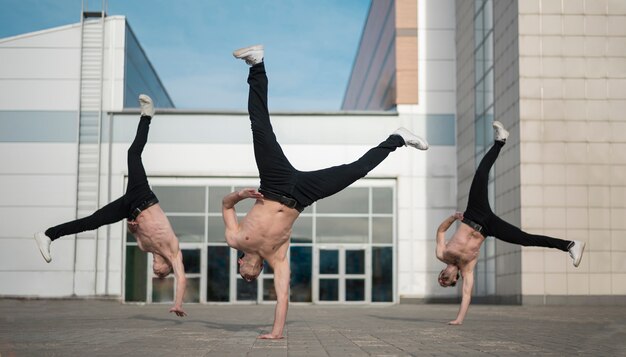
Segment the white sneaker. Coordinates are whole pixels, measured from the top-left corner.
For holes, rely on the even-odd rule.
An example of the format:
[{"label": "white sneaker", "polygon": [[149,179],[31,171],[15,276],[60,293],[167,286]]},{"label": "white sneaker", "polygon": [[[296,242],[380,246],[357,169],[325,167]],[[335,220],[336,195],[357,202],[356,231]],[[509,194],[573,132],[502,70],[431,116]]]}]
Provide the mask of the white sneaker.
[{"label": "white sneaker", "polygon": [[51,260],[50,250],[51,240],[48,236],[46,236],[44,232],[39,232],[34,235],[35,239],[40,252],[47,263],[49,263]]},{"label": "white sneaker", "polygon": [[402,137],[405,143],[405,146],[411,146],[420,150],[426,150],[430,147],[426,140],[419,137],[408,130],[408,129],[401,127],[396,130],[392,135],[398,135]]},{"label": "white sneaker", "polygon": [[502,123],[498,121],[494,121],[492,125],[495,131],[495,141],[501,141],[505,142],[509,135],[509,132],[503,127]]},{"label": "white sneaker", "polygon": [[243,59],[248,65],[252,66],[262,62],[264,57],[264,49],[263,45],[256,45],[248,47],[239,49],[234,51],[233,54],[234,58]]},{"label": "white sneaker", "polygon": [[583,253],[586,243],[581,241],[578,241],[574,240],[572,245],[571,246],[568,251],[570,256],[573,260],[573,263],[574,267],[578,267],[582,258]]},{"label": "white sneaker", "polygon": [[146,116],[153,117],[155,112],[152,99],[147,95],[143,94],[139,94],[139,101],[141,109],[141,114],[142,116]]}]

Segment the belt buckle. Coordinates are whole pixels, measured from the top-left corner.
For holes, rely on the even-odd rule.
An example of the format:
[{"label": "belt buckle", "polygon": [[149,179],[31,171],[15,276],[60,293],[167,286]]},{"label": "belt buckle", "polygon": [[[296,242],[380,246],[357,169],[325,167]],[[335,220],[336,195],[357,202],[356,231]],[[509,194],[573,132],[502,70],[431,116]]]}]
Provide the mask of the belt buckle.
[{"label": "belt buckle", "polygon": [[137,208],[134,209],[133,214],[133,215],[135,218],[139,216],[138,215],[143,211],[137,207]]}]

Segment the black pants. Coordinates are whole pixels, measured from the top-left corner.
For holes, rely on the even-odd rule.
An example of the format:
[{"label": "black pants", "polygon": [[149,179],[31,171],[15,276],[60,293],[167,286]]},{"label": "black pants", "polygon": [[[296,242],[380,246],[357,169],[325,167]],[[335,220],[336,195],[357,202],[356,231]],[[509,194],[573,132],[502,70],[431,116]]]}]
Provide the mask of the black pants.
[{"label": "black pants", "polygon": [[125,218],[130,218],[130,214],[136,207],[140,207],[143,203],[151,199],[156,199],[155,195],[150,189],[141,157],[142,152],[147,141],[151,117],[147,116],[142,116],[139,122],[135,138],[128,151],[128,180],[126,193],[121,197],[101,208],[89,216],[52,227],[46,230],[45,234],[52,240],[65,236],[99,228],[99,227],[117,222]]},{"label": "black pants", "polygon": [[483,226],[483,236],[492,236],[503,241],[524,246],[536,246],[560,249],[567,252],[571,241],[563,240],[541,235],[537,235],[529,234],[510,224],[496,216],[491,210],[488,199],[488,183],[490,170],[498,156],[504,142],[500,141],[496,141],[480,162],[472,182],[469,195],[467,208],[464,214],[464,217]]},{"label": "black pants", "polygon": [[263,62],[251,67],[248,82],[250,86],[248,106],[252,129],[255,157],[260,177],[260,189],[276,193],[296,199],[300,205],[306,207],[318,200],[337,193],[364,176],[382,162],[395,149],[404,145],[404,140],[399,135],[392,135],[377,146],[371,149],[355,162],[315,171],[305,172],[299,171],[292,166],[286,157],[277,141],[271,125],[267,104],[268,81]]}]

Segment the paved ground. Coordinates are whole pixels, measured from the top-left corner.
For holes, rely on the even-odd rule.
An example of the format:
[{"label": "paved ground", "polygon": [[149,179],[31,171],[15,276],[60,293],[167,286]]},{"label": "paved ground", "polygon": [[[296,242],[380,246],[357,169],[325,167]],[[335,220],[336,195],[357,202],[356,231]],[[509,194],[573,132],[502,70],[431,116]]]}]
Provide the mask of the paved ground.
[{"label": "paved ground", "polygon": [[626,356],[626,307],[472,306],[464,326],[449,326],[445,323],[455,317],[456,305],[400,305],[384,307],[354,306],[291,306],[288,317],[287,338],[279,341],[256,340],[256,336],[270,328],[273,316],[273,305],[247,306],[186,305],[188,317],[181,319],[167,313],[168,305],[124,305],[114,301],[26,300],[0,300],[0,357],[19,356],[303,356],[350,356],[507,355],[561,355]]}]

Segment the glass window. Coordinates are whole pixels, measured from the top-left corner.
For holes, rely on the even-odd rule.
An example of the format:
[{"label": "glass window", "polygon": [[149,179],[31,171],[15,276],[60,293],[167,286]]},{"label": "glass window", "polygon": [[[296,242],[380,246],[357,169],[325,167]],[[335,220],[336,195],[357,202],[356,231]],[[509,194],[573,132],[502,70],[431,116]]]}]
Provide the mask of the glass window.
[{"label": "glass window", "polygon": [[147,253],[143,252],[136,246],[128,246],[126,247],[125,288],[125,301],[140,302],[145,302],[147,297],[146,295],[147,281]]},{"label": "glass window", "polygon": [[392,247],[372,247],[372,301],[374,302],[393,301],[393,294],[392,290],[393,282],[393,256]]},{"label": "glass window", "polygon": [[230,281],[230,248],[226,246],[207,246],[207,301],[229,301]]},{"label": "glass window", "polygon": [[372,243],[393,243],[393,217],[372,217]]},{"label": "glass window", "polygon": [[320,243],[368,243],[368,221],[367,217],[327,217],[321,217],[317,219],[317,241]]},{"label": "glass window", "polygon": [[200,273],[200,249],[182,249],[184,269],[185,269],[185,273],[190,274]]},{"label": "glass window", "polygon": [[319,263],[319,274],[339,274],[339,250],[320,250]]},{"label": "glass window", "polygon": [[225,243],[225,227],[224,222],[222,216],[208,216],[208,221],[207,234],[208,242]]},{"label": "glass window", "polygon": [[327,214],[328,213],[367,213],[369,205],[368,200],[368,188],[351,188],[349,187],[333,195],[318,201],[316,204],[317,206],[317,213]]},{"label": "glass window", "polygon": [[372,189],[372,212],[379,214],[393,214],[393,189],[389,187],[384,187],[380,188],[376,187]]},{"label": "glass window", "polygon": [[338,285],[338,279],[320,279],[319,284],[319,301],[338,301],[339,292]]},{"label": "glass window", "polygon": [[187,303],[196,303],[200,302],[200,278],[186,278],[186,286],[185,293],[183,301]]},{"label": "glass window", "polygon": [[346,301],[365,301],[365,279],[346,279]]},{"label": "glass window", "polygon": [[204,242],[205,221],[204,217],[171,216],[168,217],[174,231],[180,242]]},{"label": "glass window", "polygon": [[312,300],[311,286],[312,278],[312,247],[296,247],[292,246],[290,249],[290,266],[291,270],[290,293],[290,300],[293,302],[311,302]]},{"label": "glass window", "polygon": [[291,243],[312,243],[313,227],[313,217],[300,216],[295,222],[293,226],[292,234],[291,239]]},{"label": "glass window", "polygon": [[365,250],[345,250],[345,274],[365,274]]},{"label": "glass window", "polygon": [[209,189],[209,198],[208,209],[209,213],[220,213],[221,215],[222,209],[222,201],[224,197],[232,191],[230,186],[210,186]]},{"label": "glass window", "polygon": [[257,301],[257,289],[258,279],[251,282],[248,282],[240,278],[237,278],[237,301]]},{"label": "glass window", "polygon": [[153,186],[153,191],[159,200],[159,203],[165,212],[170,213],[203,213],[205,210],[205,187],[183,186]]},{"label": "glass window", "polygon": [[166,278],[162,279],[156,277],[152,278],[152,289],[153,287],[152,296],[152,302],[174,302],[174,277],[171,276]]},{"label": "glass window", "polygon": [[276,301],[277,297],[274,285],[274,279],[272,278],[264,278],[263,281],[263,300],[266,301]]}]

